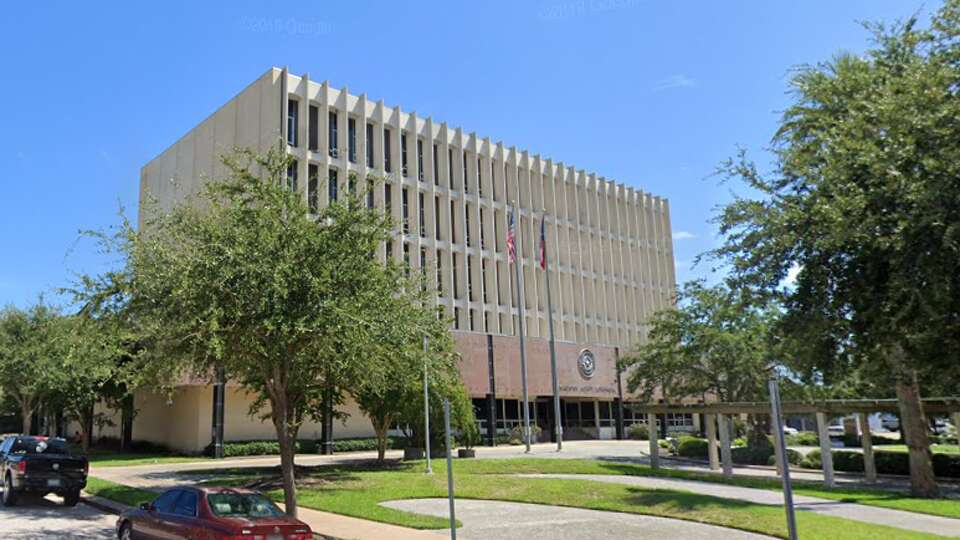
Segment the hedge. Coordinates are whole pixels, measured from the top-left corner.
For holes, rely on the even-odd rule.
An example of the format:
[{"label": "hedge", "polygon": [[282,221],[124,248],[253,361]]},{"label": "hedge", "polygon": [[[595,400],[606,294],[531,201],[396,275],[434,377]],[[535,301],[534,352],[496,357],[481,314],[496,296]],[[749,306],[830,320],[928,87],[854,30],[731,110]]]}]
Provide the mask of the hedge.
[{"label": "hedge", "polygon": [[785,435],[786,442],[788,446],[815,446],[819,445],[819,438],[816,432],[802,431],[795,434]]},{"label": "hedge", "polygon": [[680,436],[677,448],[677,455],[684,457],[700,459],[707,459],[708,455],[708,440],[690,436]]},{"label": "hedge", "polygon": [[[264,455],[279,455],[279,442],[270,440],[253,440],[251,441],[233,441],[224,443],[224,457],[234,457]],[[356,438],[334,440],[334,452],[342,452],[372,451],[377,449],[377,440],[373,438]],[[297,453],[318,453],[320,449],[319,441],[311,439],[297,440],[296,447]],[[402,447],[405,439],[401,437],[388,437],[387,448],[395,448]],[[212,456],[212,445],[208,445],[204,453]]]},{"label": "hedge", "polygon": [[632,425],[628,428],[628,435],[630,439],[637,440],[649,440],[649,431],[646,425],[637,423]]},{"label": "hedge", "polygon": [[[874,460],[878,474],[909,475],[909,454],[905,452],[874,451]],[[832,453],[833,457],[833,466],[835,471],[860,473],[864,472],[864,461],[862,453],[835,449]],[[935,476],[947,478],[960,478],[960,456],[948,454],[934,454],[932,458]],[[809,453],[800,465],[805,468],[818,469],[822,468],[822,457],[819,449]]]}]

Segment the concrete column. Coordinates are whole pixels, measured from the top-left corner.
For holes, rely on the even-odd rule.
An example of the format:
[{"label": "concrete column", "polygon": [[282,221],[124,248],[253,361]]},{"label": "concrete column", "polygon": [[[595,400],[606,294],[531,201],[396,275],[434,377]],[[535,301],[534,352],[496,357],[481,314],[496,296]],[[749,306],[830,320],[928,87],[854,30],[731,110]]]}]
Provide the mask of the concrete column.
[{"label": "concrete column", "polygon": [[651,413],[647,415],[650,462],[651,467],[655,469],[659,468],[659,456],[658,433],[656,426],[656,415]]},{"label": "concrete column", "polygon": [[705,428],[708,441],[708,454],[709,466],[711,470],[719,470],[719,456],[717,444],[717,437],[716,416],[711,414],[704,415],[706,427]]},{"label": "concrete column", "polygon": [[954,411],[951,416],[953,425],[955,429],[955,434],[957,438],[957,444],[960,448],[960,411]]},{"label": "concrete column", "polygon": [[718,422],[718,426],[720,434],[720,451],[724,478],[731,478],[733,469],[731,449],[729,422],[727,415],[723,414],[717,416]]},{"label": "concrete column", "polygon": [[861,426],[862,442],[865,476],[867,482],[872,483],[876,482],[877,476],[874,454],[872,444],[872,436],[870,430],[868,415],[867,413],[860,413],[859,417]]},{"label": "concrete column", "polygon": [[830,440],[828,430],[826,413],[817,412],[816,415],[818,433],[820,444],[823,474],[825,487],[830,488],[834,487],[834,475]]}]

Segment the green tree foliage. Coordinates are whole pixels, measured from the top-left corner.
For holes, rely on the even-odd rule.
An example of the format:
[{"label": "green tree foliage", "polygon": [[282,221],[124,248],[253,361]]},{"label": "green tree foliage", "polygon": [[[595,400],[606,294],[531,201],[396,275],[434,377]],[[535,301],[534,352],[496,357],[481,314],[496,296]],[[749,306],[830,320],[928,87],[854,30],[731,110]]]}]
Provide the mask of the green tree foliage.
[{"label": "green tree foliage", "polygon": [[[728,402],[766,400],[767,396],[766,383],[769,375],[768,366],[773,358],[771,330],[777,311],[767,306],[759,307],[739,292],[723,285],[707,286],[699,281],[687,282],[678,294],[678,308],[659,311],[651,318],[647,342],[625,357],[620,364],[629,371],[628,386],[631,392],[639,392],[643,399],[651,401],[659,394],[669,402],[692,396]],[[753,441],[766,445],[764,418],[751,416]]]},{"label": "green tree foliage", "polygon": [[59,312],[41,300],[26,310],[10,307],[4,308],[0,315],[0,384],[4,394],[15,400],[20,409],[23,433],[30,433],[32,426],[32,416],[48,392],[51,382],[50,377],[56,371],[53,369],[63,352],[58,337],[62,329]]},{"label": "green tree foliage", "polygon": [[379,211],[365,207],[358,195],[345,197],[311,217],[303,193],[289,190],[286,172],[291,159],[280,147],[261,155],[245,150],[224,157],[227,177],[208,182],[199,194],[167,212],[148,207],[140,234],[126,224],[123,244],[129,263],[122,285],[140,330],[143,351],[136,360],[139,370],[156,381],[176,382],[185,371],[208,380],[217,368],[257,398],[250,414],[262,413],[273,422],[280,447],[282,476],[287,512],[295,515],[294,446],[302,422],[322,410],[324,392],[358,385],[395,343],[406,341],[405,334],[439,333],[436,326],[424,327],[424,313],[398,308],[404,304],[422,305],[423,290],[410,284],[399,267],[381,262],[374,254],[391,233],[392,222]]},{"label": "green tree foliage", "polygon": [[[960,2],[949,0],[936,15],[929,30],[920,29],[914,19],[889,27],[871,24],[876,46],[864,55],[840,54],[828,62],[799,69],[792,79],[793,100],[774,139],[774,169],[763,174],[742,155],[725,166],[723,173],[741,180],[760,196],[738,199],[725,207],[716,219],[728,241],[713,254],[728,262],[736,285],[780,296],[786,313],[781,328],[798,371],[819,382],[834,382],[853,375],[878,387],[896,389],[911,461],[912,490],[917,496],[937,494],[928,447],[927,423],[920,405],[920,383],[933,377],[956,376],[960,336],[960,49]],[[800,268],[794,287],[779,287],[790,268]]]}]

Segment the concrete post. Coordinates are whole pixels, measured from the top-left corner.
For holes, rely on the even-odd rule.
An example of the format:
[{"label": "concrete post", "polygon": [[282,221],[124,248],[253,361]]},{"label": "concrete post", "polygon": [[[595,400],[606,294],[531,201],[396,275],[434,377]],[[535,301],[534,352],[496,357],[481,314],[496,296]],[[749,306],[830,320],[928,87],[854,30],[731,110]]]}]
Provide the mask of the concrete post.
[{"label": "concrete post", "polygon": [[659,468],[659,456],[658,433],[655,414],[651,413],[647,415],[650,462],[651,467],[655,469]]},{"label": "concrete post", "polygon": [[816,414],[818,433],[820,444],[824,486],[830,488],[834,488],[834,475],[830,440],[828,430],[826,413],[818,412]]},{"label": "concrete post", "polygon": [[704,414],[705,423],[705,427],[708,443],[708,452],[709,468],[712,470],[719,470],[719,456],[717,444],[717,437],[716,416],[713,414]]},{"label": "concrete post", "polygon": [[876,482],[877,476],[874,454],[872,444],[872,438],[867,413],[859,413],[861,427],[863,456],[864,462],[865,478],[867,482],[872,483]]},{"label": "concrete post", "polygon": [[717,418],[720,435],[720,451],[724,478],[731,479],[733,470],[732,461],[729,420],[727,415],[723,414],[718,414]]},{"label": "concrete post", "polygon": [[960,411],[956,411],[952,413],[952,421],[955,431],[955,435],[957,438],[957,444],[960,449]]}]

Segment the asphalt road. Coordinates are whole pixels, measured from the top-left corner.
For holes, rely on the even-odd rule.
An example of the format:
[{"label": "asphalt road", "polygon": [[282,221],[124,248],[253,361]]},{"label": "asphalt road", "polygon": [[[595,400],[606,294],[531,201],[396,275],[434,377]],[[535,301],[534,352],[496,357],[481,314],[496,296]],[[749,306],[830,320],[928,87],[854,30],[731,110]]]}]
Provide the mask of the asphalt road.
[{"label": "asphalt road", "polygon": [[108,539],[115,537],[116,516],[102,512],[82,503],[72,508],[64,507],[60,498],[55,496],[49,496],[43,499],[32,498],[21,498],[17,506],[8,508],[0,505],[0,539],[28,540],[67,539],[71,540]]}]

